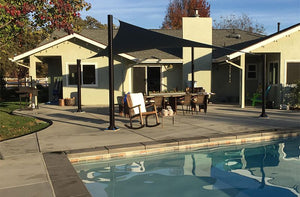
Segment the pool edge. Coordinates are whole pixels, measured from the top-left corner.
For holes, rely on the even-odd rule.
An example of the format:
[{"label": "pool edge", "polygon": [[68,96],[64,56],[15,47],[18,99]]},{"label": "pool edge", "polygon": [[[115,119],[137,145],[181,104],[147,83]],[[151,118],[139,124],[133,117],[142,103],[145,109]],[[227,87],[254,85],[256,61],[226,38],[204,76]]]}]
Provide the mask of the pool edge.
[{"label": "pool edge", "polygon": [[224,134],[210,137],[200,136],[188,138],[181,138],[166,140],[160,140],[127,144],[115,145],[91,148],[87,149],[82,149],[66,151],[65,152],[70,162],[73,164],[81,162],[90,162],[98,160],[106,160],[116,158],[121,158],[148,155],[170,152],[181,151],[186,151],[194,149],[209,148],[227,145],[239,145],[249,143],[256,143],[284,138],[300,136],[300,130],[298,129],[280,130],[282,129],[272,129],[274,130],[256,131],[239,133],[233,134]]}]

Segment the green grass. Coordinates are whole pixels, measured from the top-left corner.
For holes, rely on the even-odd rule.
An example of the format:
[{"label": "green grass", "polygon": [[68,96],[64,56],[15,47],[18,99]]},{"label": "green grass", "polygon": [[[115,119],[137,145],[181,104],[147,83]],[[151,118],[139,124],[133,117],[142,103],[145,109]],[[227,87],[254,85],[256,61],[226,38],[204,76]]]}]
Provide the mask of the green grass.
[{"label": "green grass", "polygon": [[12,111],[19,108],[19,103],[17,102],[0,102],[0,141],[7,139],[14,138],[20,136],[37,131],[46,127],[50,124],[32,117],[27,117],[14,115],[13,116]]}]

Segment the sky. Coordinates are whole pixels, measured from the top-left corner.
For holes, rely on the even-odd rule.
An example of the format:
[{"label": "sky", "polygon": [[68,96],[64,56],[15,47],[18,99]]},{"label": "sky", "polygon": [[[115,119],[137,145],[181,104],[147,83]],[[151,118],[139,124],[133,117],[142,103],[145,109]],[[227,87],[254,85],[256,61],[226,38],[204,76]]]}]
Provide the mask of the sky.
[{"label": "sky", "polygon": [[[297,23],[300,23],[300,0],[206,0],[211,6],[211,18],[214,20],[218,20],[221,16],[225,17],[233,14],[237,16],[244,14],[248,15],[254,23],[262,24],[265,27],[267,35],[277,32],[277,23],[281,22],[281,29],[289,27]],[[85,1],[91,3],[92,7],[89,11],[80,13],[82,17],[91,16],[106,25],[107,21],[107,15],[110,14],[114,16],[115,25],[118,25],[116,18],[122,21],[148,29],[157,29],[161,27],[166,13],[167,7],[170,1],[171,0],[87,0]]]}]

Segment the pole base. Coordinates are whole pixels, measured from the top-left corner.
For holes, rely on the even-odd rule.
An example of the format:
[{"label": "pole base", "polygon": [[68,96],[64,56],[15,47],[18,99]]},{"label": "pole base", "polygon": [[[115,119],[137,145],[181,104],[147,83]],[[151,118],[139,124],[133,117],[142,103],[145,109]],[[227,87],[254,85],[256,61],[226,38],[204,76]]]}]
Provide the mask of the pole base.
[{"label": "pole base", "polygon": [[111,131],[115,132],[120,130],[119,127],[111,126],[110,126],[104,130],[107,131]]},{"label": "pole base", "polygon": [[265,113],[261,113],[259,117],[260,118],[268,118],[268,115]]}]

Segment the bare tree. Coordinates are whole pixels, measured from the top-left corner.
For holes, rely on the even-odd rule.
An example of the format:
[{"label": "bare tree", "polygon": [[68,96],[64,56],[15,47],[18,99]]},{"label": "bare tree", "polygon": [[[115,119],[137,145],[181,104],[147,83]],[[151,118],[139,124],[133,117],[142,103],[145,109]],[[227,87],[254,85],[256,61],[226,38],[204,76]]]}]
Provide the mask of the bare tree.
[{"label": "bare tree", "polygon": [[233,14],[230,15],[225,17],[223,16],[221,16],[219,20],[214,20],[214,28],[217,29],[238,29],[254,33],[265,34],[265,28],[262,24],[256,23],[251,19],[248,15],[244,14],[237,16]]}]

